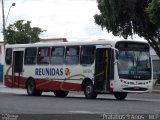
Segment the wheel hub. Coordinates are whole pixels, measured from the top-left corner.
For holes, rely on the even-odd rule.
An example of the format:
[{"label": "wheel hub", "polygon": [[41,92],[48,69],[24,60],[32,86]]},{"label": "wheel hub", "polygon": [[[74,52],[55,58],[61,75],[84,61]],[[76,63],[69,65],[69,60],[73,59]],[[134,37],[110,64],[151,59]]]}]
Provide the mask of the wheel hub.
[{"label": "wheel hub", "polygon": [[87,94],[91,94],[93,90],[93,89],[91,85],[86,87],[86,92]]}]

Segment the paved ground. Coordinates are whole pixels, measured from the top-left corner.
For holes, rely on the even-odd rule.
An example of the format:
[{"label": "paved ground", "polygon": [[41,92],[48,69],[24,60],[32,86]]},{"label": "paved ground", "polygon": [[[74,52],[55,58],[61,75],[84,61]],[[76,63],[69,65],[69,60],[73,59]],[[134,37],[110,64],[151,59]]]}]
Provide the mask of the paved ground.
[{"label": "paved ground", "polygon": [[[106,120],[104,119],[109,120],[107,116],[113,115],[117,115],[121,114],[128,118],[131,114],[134,118],[136,115],[141,116],[146,119],[142,119],[140,120],[160,120],[160,105],[159,107],[160,101],[160,95],[156,93],[133,94],[129,94],[126,99],[127,100],[121,101],[119,101],[114,98],[114,96],[109,94],[105,95],[98,95],[98,98],[93,100],[87,99],[85,99],[83,92],[79,93],[75,92],[71,92],[66,98],[61,98],[55,97],[53,93],[52,92],[48,93],[43,93],[43,95],[39,97],[35,96],[29,96],[26,94],[26,90],[22,89],[15,89],[3,87],[1,87],[0,90],[0,119],[5,120],[40,120]],[[153,118],[153,117],[157,119],[147,119],[148,118]],[[132,119],[133,120],[137,120],[138,118],[136,119]]]},{"label": "paved ground", "polygon": [[[0,85],[0,119],[6,120],[6,118],[10,118],[16,120],[20,119],[27,120],[52,120],[53,118],[56,120],[77,120],[75,119],[84,120],[108,120],[108,118],[106,118],[106,113],[110,115],[112,115],[111,113],[115,113],[113,115],[118,115],[118,113],[121,113],[125,115],[134,115],[139,114],[137,115],[144,114],[141,116],[146,118],[143,120],[147,120],[147,118],[152,117],[157,118],[151,120],[158,120],[160,117],[159,112],[160,114],[160,108],[158,104],[160,103],[160,96],[156,93],[160,93],[160,85],[158,85],[154,86],[153,93],[137,94],[129,94],[126,100],[124,101],[116,101],[113,95],[99,95],[97,99],[93,100],[89,100],[85,99],[83,92],[79,93],[75,92],[71,92],[65,99],[55,97],[53,93],[52,92],[48,93],[43,93],[43,96],[39,97],[29,96],[28,97],[25,89],[8,88],[1,84]],[[146,114],[149,113],[151,114]]]}]

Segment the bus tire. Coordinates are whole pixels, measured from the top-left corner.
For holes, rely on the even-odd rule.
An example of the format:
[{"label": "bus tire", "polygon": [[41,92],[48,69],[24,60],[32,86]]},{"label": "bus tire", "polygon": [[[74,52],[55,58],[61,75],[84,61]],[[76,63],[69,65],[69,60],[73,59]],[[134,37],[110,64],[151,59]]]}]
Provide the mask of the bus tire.
[{"label": "bus tire", "polygon": [[55,96],[58,97],[66,97],[68,95],[69,91],[53,91]]},{"label": "bus tire", "polygon": [[42,92],[41,90],[36,90],[36,85],[34,80],[33,79],[29,79],[27,82],[26,88],[27,90],[27,94],[30,96],[39,96],[43,93]]},{"label": "bus tire", "polygon": [[116,99],[119,100],[124,100],[127,96],[128,93],[126,92],[115,92],[113,93]]},{"label": "bus tire", "polygon": [[84,86],[84,90],[83,88],[85,96],[87,99],[95,99],[97,96],[97,94],[94,90],[94,88],[92,82],[88,81],[87,81]]}]

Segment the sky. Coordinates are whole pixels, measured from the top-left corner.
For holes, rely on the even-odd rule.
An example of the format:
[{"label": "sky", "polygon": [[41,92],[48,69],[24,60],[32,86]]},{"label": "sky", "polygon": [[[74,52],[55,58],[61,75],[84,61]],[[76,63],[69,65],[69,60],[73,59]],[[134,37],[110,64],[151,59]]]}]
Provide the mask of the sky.
[{"label": "sky", "polygon": [[[99,13],[96,0],[4,0],[4,5],[5,15],[5,19],[7,15],[10,7],[13,2],[17,4],[10,10],[6,25],[12,24],[16,21],[21,19],[31,21],[31,26],[34,27],[39,27],[47,31],[45,32],[41,33],[40,38],[66,38],[69,40],[75,40],[82,39],[80,40],[101,39],[124,39],[122,38],[113,36],[112,33],[108,33],[106,29],[102,30],[101,27],[95,24],[93,16],[98,13]],[[2,31],[2,17],[0,20],[0,30]],[[2,32],[0,34],[0,41],[4,40],[3,39]],[[135,35],[133,39],[143,39],[136,36]],[[2,16],[2,13],[0,9],[0,16]]]}]

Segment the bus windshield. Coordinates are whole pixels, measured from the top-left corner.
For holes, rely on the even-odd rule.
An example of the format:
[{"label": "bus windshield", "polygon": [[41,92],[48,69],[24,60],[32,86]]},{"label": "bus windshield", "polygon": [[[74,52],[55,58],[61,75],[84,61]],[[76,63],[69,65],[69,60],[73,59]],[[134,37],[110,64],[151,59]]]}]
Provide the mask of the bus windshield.
[{"label": "bus windshield", "polygon": [[118,62],[118,70],[119,76],[120,78],[129,79],[135,79],[144,80],[151,79],[151,62],[150,57],[149,50],[146,51],[146,50],[123,49],[119,49]]}]

